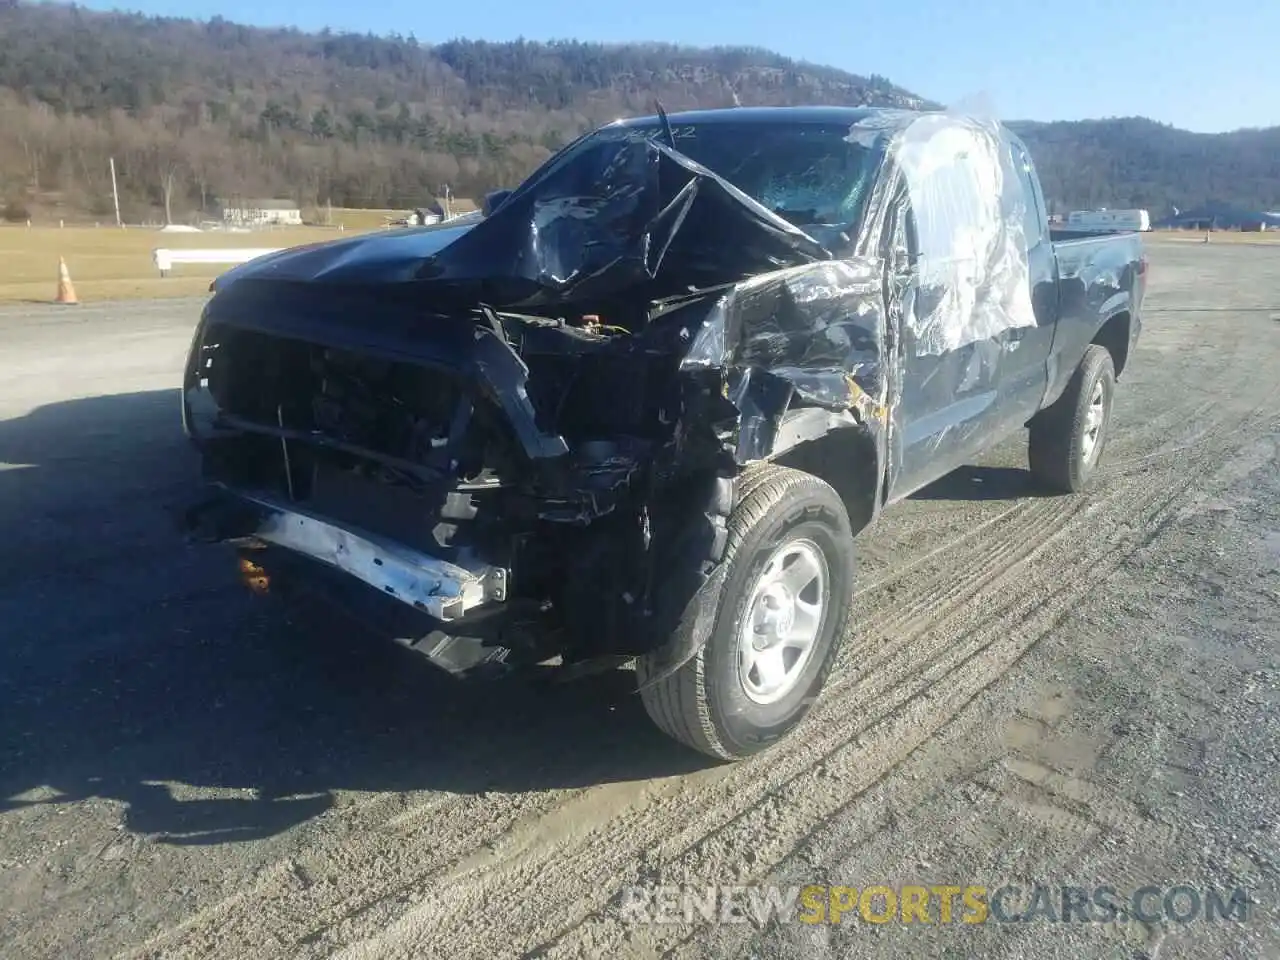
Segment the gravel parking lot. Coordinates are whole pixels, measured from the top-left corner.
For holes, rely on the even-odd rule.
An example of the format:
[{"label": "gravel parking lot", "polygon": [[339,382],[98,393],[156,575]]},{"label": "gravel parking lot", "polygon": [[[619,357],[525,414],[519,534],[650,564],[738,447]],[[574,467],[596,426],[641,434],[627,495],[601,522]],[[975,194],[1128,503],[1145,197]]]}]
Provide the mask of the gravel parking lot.
[{"label": "gravel parking lot", "polygon": [[[718,767],[664,739],[646,720],[627,670],[556,689],[459,686],[410,653],[340,623],[286,621],[271,601],[244,593],[226,553],[179,540],[168,511],[195,482],[195,465],[180,432],[175,386],[201,300],[0,308],[0,824],[0,957],[702,957],[1255,957],[1280,955],[1276,904],[1280,850],[1280,248],[1154,242],[1144,334],[1118,391],[1115,428],[1097,486],[1085,497],[1037,497],[1027,484],[1024,441],[1012,442],[894,508],[862,536],[853,634],[823,698],[798,736],[754,761]],[[1249,888],[1256,898],[1247,921],[924,924],[632,923],[621,910],[624,886],[695,884],[1031,886]]]}]

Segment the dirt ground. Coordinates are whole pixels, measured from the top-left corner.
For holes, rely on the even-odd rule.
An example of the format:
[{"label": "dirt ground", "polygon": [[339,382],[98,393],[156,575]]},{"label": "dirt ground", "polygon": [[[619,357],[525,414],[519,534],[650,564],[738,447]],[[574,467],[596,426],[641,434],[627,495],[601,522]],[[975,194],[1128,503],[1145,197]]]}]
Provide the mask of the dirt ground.
[{"label": "dirt ground", "polygon": [[[1280,252],[1270,246],[1155,243],[1144,334],[1118,392],[1115,428],[1096,487],[1086,496],[1039,498],[1027,487],[1021,438],[899,505],[863,535],[854,628],[826,694],[796,737],[756,760],[719,767],[667,741],[648,724],[626,670],[558,690],[458,687],[412,654],[337,624],[289,624],[269,602],[243,594],[220,550],[183,546],[166,513],[195,479],[179,426],[175,386],[199,300],[0,310],[0,616],[0,957],[550,957],[1259,957],[1280,955],[1276,907],[1280,832]],[[1249,889],[1255,901],[1246,920],[946,924],[632,923],[622,911],[628,885],[1014,885],[1053,884]]]}]

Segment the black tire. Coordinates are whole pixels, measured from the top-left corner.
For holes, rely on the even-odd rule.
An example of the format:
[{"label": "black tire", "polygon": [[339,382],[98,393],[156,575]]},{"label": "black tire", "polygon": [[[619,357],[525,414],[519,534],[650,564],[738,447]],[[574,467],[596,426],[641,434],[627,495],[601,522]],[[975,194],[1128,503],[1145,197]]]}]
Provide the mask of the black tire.
[{"label": "black tire", "polygon": [[[1102,457],[1109,431],[1116,380],[1111,354],[1104,346],[1090,344],[1063,394],[1054,404],[1039,413],[1031,420],[1028,452],[1031,473],[1042,486],[1059,492],[1072,493],[1081,491],[1088,483]],[[1096,390],[1101,392],[1101,420],[1091,441],[1090,409],[1097,398]]]},{"label": "black tire", "polygon": [[[723,561],[726,577],[716,618],[708,639],[697,655],[668,677],[650,684],[656,666],[643,656],[636,665],[641,697],[650,718],[669,736],[708,755],[722,759],[738,759],[759,752],[789,733],[802,720],[822,689],[848,624],[854,571],[853,535],[844,505],[832,487],[811,474],[766,463],[746,472],[738,482],[737,502],[728,519],[728,533]],[[776,550],[798,549],[812,557],[815,546],[825,564],[826,600],[809,654],[783,697],[766,705],[752,699],[739,669],[739,634],[749,613],[755,587]]]}]

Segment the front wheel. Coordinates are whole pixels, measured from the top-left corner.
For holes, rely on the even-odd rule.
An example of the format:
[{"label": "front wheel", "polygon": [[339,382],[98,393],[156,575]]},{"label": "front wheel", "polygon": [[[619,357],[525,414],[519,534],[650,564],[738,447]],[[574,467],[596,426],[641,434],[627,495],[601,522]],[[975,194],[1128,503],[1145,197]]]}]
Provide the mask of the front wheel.
[{"label": "front wheel", "polygon": [[721,759],[738,759],[760,751],[789,733],[804,717],[821,690],[847,626],[854,569],[853,536],[843,502],[829,485],[808,473],[769,464],[748,471],[740,481],[740,500],[730,515],[724,560],[726,575],[717,615],[708,639],[697,655],[668,677],[650,683],[655,664],[645,657],[636,664],[641,696],[649,716],[668,735],[704,753]]}]

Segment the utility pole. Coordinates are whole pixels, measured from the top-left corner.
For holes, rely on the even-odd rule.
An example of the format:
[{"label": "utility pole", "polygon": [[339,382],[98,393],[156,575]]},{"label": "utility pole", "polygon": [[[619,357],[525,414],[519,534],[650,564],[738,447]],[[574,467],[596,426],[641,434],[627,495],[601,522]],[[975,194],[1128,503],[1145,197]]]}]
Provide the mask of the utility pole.
[{"label": "utility pole", "polygon": [[115,166],[113,156],[110,159],[110,167],[113,193],[113,197],[117,227],[122,227],[119,203],[117,182]]}]

